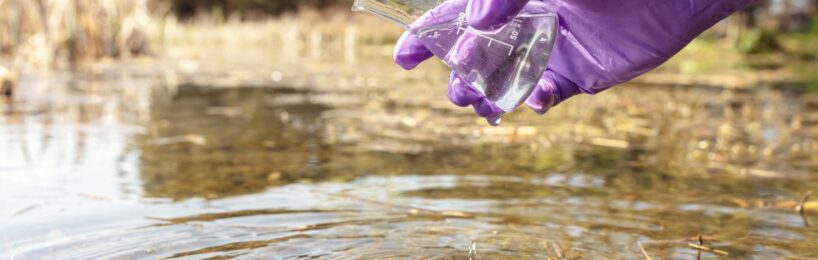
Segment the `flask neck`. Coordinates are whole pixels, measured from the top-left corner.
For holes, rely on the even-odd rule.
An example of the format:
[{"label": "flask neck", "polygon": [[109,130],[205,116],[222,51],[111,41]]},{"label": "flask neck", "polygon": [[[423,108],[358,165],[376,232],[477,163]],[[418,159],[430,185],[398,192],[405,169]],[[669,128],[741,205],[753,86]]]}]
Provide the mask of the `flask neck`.
[{"label": "flask neck", "polygon": [[352,11],[367,12],[392,22],[400,26],[406,30],[409,30],[412,23],[419,18],[426,12],[446,1],[444,0],[392,0],[388,1],[380,0],[355,0],[353,4]]}]

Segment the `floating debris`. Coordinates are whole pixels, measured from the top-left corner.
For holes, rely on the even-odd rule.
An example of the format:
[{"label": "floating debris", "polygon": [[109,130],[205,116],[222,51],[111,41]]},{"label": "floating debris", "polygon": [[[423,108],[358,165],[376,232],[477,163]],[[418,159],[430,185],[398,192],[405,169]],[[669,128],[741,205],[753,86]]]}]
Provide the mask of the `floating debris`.
[{"label": "floating debris", "polygon": [[689,243],[688,245],[690,248],[708,252],[726,256],[730,256],[730,253],[726,251],[705,246],[701,245],[698,245],[693,243]]},{"label": "floating debris", "polygon": [[470,240],[468,248],[469,250],[468,256],[470,260],[474,260],[476,258],[477,254],[477,247],[476,242]]},{"label": "floating debris", "polygon": [[0,66],[0,95],[4,96],[5,98],[9,99],[13,96],[14,92],[17,82],[18,74],[2,66]]},{"label": "floating debris", "polygon": [[808,191],[802,198],[798,204],[795,209],[796,211],[803,215],[804,214],[805,206],[807,202],[811,196],[812,195],[812,191]]},{"label": "floating debris", "polygon": [[547,254],[548,254],[548,259],[561,259],[565,257],[563,252],[558,243],[554,242],[544,241],[543,244]]},{"label": "floating debris", "polygon": [[262,146],[269,149],[275,148],[277,147],[277,143],[274,141],[268,140],[266,140],[262,142]]},{"label": "floating debris", "polygon": [[281,172],[271,172],[267,177],[268,184],[269,183],[277,183],[281,181],[282,176],[283,176]]},{"label": "floating debris", "polygon": [[168,137],[162,138],[158,138],[151,141],[151,144],[155,146],[163,146],[179,144],[191,144],[200,146],[206,144],[208,140],[204,137],[199,135],[184,135],[182,136]]},{"label": "floating debris", "polygon": [[40,204],[34,204],[27,206],[16,211],[12,214],[10,215],[13,217],[19,216],[36,208],[40,206]]},{"label": "floating debris", "polygon": [[239,115],[243,112],[241,108],[239,107],[208,107],[206,111],[207,115],[217,115],[221,116],[230,117],[230,118],[235,117]]},{"label": "floating debris", "polygon": [[645,258],[645,259],[650,260],[652,260],[652,258],[645,249],[640,240],[637,244],[641,252]]},{"label": "floating debris", "polygon": [[799,203],[797,207],[794,209],[798,212],[801,217],[805,227],[809,227],[811,226],[809,221],[805,213],[806,204],[812,194],[812,191],[808,191],[802,198]]}]

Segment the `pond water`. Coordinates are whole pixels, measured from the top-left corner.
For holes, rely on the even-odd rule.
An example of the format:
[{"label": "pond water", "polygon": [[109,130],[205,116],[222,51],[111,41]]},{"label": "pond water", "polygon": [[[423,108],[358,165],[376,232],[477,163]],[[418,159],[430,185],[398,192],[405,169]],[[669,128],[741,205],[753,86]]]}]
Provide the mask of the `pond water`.
[{"label": "pond water", "polygon": [[[502,259],[667,258],[818,258],[818,204],[807,199],[803,216],[794,210],[804,194],[818,186],[818,96],[780,88],[760,86],[749,91],[717,88],[629,85],[592,97],[577,97],[541,117],[525,110],[510,115],[500,127],[490,127],[466,110],[447,105],[444,89],[383,86],[379,88],[312,89],[279,85],[267,87],[215,87],[184,85],[177,88],[152,88],[140,83],[100,83],[88,79],[38,83],[31,77],[17,100],[2,105],[0,129],[0,259],[180,258],[184,259],[275,258],[382,259]],[[706,250],[695,249],[700,234]]]}]

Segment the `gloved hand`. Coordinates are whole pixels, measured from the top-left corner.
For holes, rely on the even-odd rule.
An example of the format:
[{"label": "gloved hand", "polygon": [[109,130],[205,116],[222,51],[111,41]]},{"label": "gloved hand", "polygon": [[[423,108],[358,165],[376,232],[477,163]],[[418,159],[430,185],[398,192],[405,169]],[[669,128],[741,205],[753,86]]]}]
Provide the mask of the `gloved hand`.
[{"label": "gloved hand", "polygon": [[[632,79],[659,66],[677,53],[702,32],[733,13],[751,4],[757,0],[542,0],[547,9],[558,14],[561,22],[555,46],[547,69],[526,103],[532,109],[542,115],[552,107],[579,93],[595,94]],[[485,30],[507,23],[527,5],[531,5],[528,0],[470,0],[466,8],[467,20],[472,27]],[[478,115],[490,119],[499,116],[502,112],[457,75],[453,74],[450,79],[448,95],[452,102],[460,106],[473,106]],[[407,69],[411,69],[434,55],[412,35],[405,33],[397,44],[394,59],[398,64]],[[448,12],[461,12],[464,10],[444,10]]]}]

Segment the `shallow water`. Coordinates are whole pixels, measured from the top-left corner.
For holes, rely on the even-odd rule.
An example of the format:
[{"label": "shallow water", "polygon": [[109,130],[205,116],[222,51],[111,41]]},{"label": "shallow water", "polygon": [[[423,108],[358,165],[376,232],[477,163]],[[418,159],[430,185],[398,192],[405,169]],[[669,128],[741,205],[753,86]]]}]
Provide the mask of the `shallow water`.
[{"label": "shallow water", "polygon": [[[793,210],[803,195],[817,186],[818,96],[762,86],[751,91],[701,87],[625,86],[597,96],[575,98],[541,118],[527,111],[512,114],[496,129],[442,99],[444,91],[385,86],[337,91],[280,86],[264,88],[222,88],[183,86],[176,89],[69,80],[65,83],[35,83],[15,101],[3,106],[0,130],[0,259],[184,258],[190,259],[247,257],[367,259],[410,258],[476,259],[563,258],[674,258],[818,258],[816,203],[808,200],[804,216]],[[720,251],[704,252],[690,247],[701,234],[706,247]],[[67,85],[56,92],[48,84]]]}]

